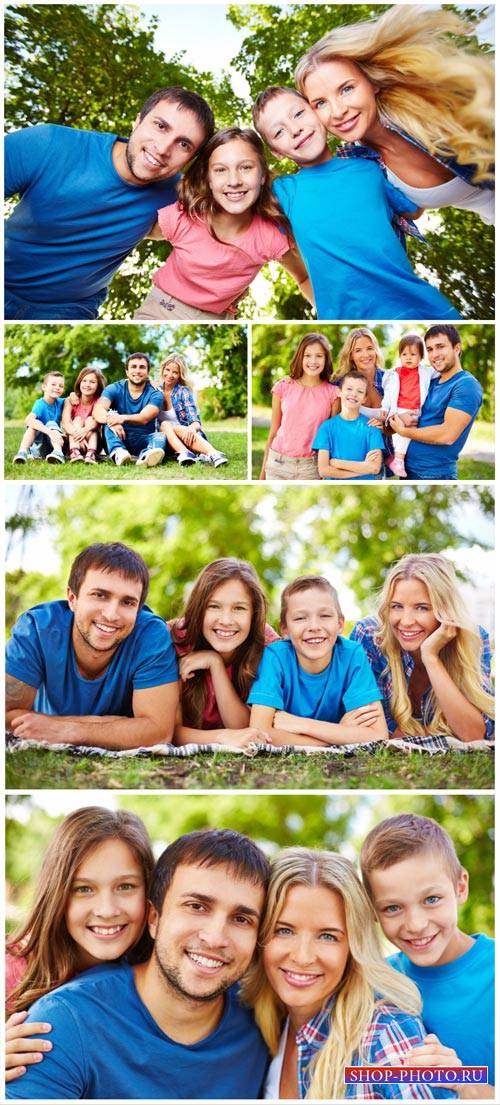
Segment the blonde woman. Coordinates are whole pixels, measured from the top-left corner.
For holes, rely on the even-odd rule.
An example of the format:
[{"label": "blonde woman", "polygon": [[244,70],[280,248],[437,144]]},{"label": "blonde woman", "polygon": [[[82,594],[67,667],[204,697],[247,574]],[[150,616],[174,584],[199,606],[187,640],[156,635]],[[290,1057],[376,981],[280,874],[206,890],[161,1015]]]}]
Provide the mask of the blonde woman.
[{"label": "blonde woman", "polygon": [[467,36],[471,29],[454,13],[425,7],[397,5],[376,19],[339,27],[314,44],[300,61],[294,74],[297,87],[309,102],[330,134],[349,144],[341,149],[344,156],[369,156],[373,150],[385,167],[389,181],[421,208],[457,207],[477,212],[485,224],[494,223],[492,164],[494,160],[493,115],[494,89],[493,66],[489,58],[472,47],[454,44],[452,36]]},{"label": "blonde woman", "polygon": [[196,404],[185,361],[179,354],[172,354],[163,361],[160,367],[160,379],[159,384],[164,394],[164,408],[158,416],[158,425],[178,463],[182,466],[190,465],[198,460],[207,462],[215,468],[228,463],[227,456],[210,444],[202,428],[200,416]]},{"label": "blonde woman", "polygon": [[[491,653],[488,635],[484,629],[476,626],[462,599],[453,565],[441,554],[414,554],[403,557],[389,571],[379,600],[377,616],[364,618],[355,625],[350,637],[363,645],[383,697],[383,705],[390,736],[431,734],[453,736],[465,742],[492,738],[494,730],[490,672]],[[358,723],[363,724],[361,717],[355,717]]]},{"label": "blonde woman", "polygon": [[[420,1019],[421,999],[415,984],[386,964],[379,946],[372,906],[351,862],[338,854],[296,847],[282,851],[273,863],[258,957],[241,987],[244,999],[255,1008],[256,1021],[273,1056],[267,1078],[264,1096],[269,1098],[328,1100],[342,1098],[373,1098],[373,1087],[361,1084],[344,1085],[344,1066],[353,1065],[401,1066],[407,1053],[424,1040],[424,1029]],[[376,1097],[430,1099],[433,1095],[428,1085],[379,1084],[376,1088]]]},{"label": "blonde woman", "polygon": [[368,415],[370,410],[381,408],[383,392],[384,358],[375,334],[368,327],[357,327],[349,331],[339,355],[338,368],[335,378],[335,383],[342,379],[348,371],[355,369],[364,376],[368,384],[368,391],[362,412]]}]

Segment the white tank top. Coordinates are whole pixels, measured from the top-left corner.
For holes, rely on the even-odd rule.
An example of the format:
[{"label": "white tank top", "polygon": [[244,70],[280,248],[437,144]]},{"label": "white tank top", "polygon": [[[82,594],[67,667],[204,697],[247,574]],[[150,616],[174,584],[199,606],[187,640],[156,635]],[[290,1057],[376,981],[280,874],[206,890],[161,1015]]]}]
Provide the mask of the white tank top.
[{"label": "white tank top", "polygon": [[390,169],[386,167],[387,174],[389,181],[422,208],[440,208],[450,206],[476,212],[486,225],[494,225],[494,191],[489,189],[482,189],[455,176],[451,180],[429,188],[418,188],[408,184],[400,178]]}]

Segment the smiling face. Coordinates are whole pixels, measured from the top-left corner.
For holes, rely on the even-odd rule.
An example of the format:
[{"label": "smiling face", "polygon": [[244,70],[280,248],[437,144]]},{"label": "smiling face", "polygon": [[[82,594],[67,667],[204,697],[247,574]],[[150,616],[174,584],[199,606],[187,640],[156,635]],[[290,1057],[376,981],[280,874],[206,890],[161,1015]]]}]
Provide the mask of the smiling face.
[{"label": "smiling face", "polygon": [[372,898],[383,930],[388,939],[414,963],[426,967],[442,965],[451,961],[463,952],[466,939],[457,926],[457,907],[466,900],[468,892],[468,876],[464,870],[455,885],[440,856],[431,851],[423,851],[385,869],[373,869],[369,875]]},{"label": "smiling face", "polygon": [[99,381],[97,375],[93,372],[89,372],[84,376],[80,382],[80,392],[83,399],[90,399],[95,395],[99,386]]},{"label": "smiling face", "polygon": [[67,596],[70,608],[74,615],[72,640],[78,657],[84,649],[90,648],[94,654],[100,654],[104,662],[109,661],[121,642],[129,636],[135,625],[142,597],[142,584],[140,580],[128,579],[119,573],[90,568],[86,573],[77,596],[68,586]]},{"label": "smiling face", "polygon": [[344,58],[339,58],[319,64],[305,79],[304,88],[308,102],[315,111],[326,130],[337,137],[351,142],[363,140],[378,121],[378,110],[376,100],[377,87],[372,84],[355,62]]},{"label": "smiling face", "polygon": [[423,643],[438,627],[440,623],[434,615],[427,587],[422,581],[415,578],[398,580],[395,584],[389,606],[389,624],[400,647],[409,652],[417,652]]},{"label": "smiling face", "polygon": [[242,214],[250,209],[258,200],[264,179],[264,175],[259,156],[250,143],[240,138],[234,138],[216,148],[210,156],[208,164],[208,184],[214,200],[222,210],[235,214]]},{"label": "smiling face", "polygon": [[123,143],[118,144],[118,162],[116,166],[124,180],[136,184],[146,184],[162,181],[172,176],[186,165],[193,157],[205,140],[205,135],[202,127],[192,112],[182,107],[178,103],[162,100],[141,121],[139,115],[136,119],[132,133],[124,150],[122,152]]},{"label": "smiling face", "polygon": [[62,376],[50,375],[42,387],[42,392],[44,400],[52,403],[56,399],[63,395],[64,389],[64,380]]},{"label": "smiling face", "polygon": [[454,346],[446,334],[438,334],[433,337],[427,339],[425,343],[429,362],[434,369],[442,376],[455,371],[460,368],[460,359],[461,347],[459,344]]},{"label": "smiling face", "polygon": [[314,341],[306,346],[302,358],[302,373],[307,377],[313,379],[318,379],[325,368],[326,360],[325,351],[320,342]]},{"label": "smiling face", "polygon": [[155,960],[163,979],[179,994],[193,1001],[209,1001],[218,997],[245,973],[255,950],[259,921],[264,902],[264,888],[245,879],[237,878],[231,868],[223,866],[206,867],[197,865],[180,864],[177,868],[164,900],[161,915],[152,907],[150,916],[150,931],[155,940]]},{"label": "smiling face", "polygon": [[377,351],[371,339],[367,336],[361,336],[356,339],[352,347],[351,354],[351,359],[355,368],[364,375],[368,377],[373,375],[376,369]]},{"label": "smiling face", "polygon": [[126,376],[133,387],[142,387],[148,378],[149,374],[149,368],[147,360],[140,356],[135,357],[131,357],[126,366]]},{"label": "smiling face", "polygon": [[251,629],[253,613],[251,595],[244,583],[235,577],[216,587],[208,599],[202,623],[202,633],[208,645],[223,656],[225,663],[229,663],[235,651],[247,639]]},{"label": "smiling face", "polygon": [[357,412],[366,399],[367,391],[367,383],[365,379],[358,379],[347,376],[344,379],[341,386],[341,395],[342,409]]},{"label": "smiling face", "polygon": [[272,988],[286,1006],[294,1024],[302,1024],[311,1018],[334,992],[343,978],[349,956],[349,951],[344,904],[340,894],[324,886],[314,887],[295,885],[287,893],[282,911],[269,940],[263,950],[263,962],[266,975]]},{"label": "smiling face", "polygon": [[297,655],[300,666],[311,674],[323,671],[331,660],[333,649],[344,622],[330,593],[325,589],[314,586],[290,595],[287,602],[286,619],[281,629],[289,638]]},{"label": "smiling face", "polygon": [[420,350],[415,346],[409,345],[404,347],[400,354],[400,362],[403,367],[417,369],[420,363]]},{"label": "smiling face", "polygon": [[146,894],[142,867],[130,846],[120,839],[110,839],[93,849],[83,860],[77,870],[70,889],[65,915],[67,931],[79,949],[78,966],[82,970],[101,962],[116,959],[136,944],[144,928],[146,913]]},{"label": "smiling face", "polygon": [[283,92],[268,101],[259,116],[258,127],[268,146],[276,156],[289,158],[297,164],[312,166],[330,160],[331,156],[327,145],[326,132],[315,113],[305,100],[291,92]]},{"label": "smiling face", "polygon": [[170,389],[179,381],[180,375],[180,370],[178,364],[175,362],[168,362],[163,368],[161,372],[161,380],[164,386]]}]

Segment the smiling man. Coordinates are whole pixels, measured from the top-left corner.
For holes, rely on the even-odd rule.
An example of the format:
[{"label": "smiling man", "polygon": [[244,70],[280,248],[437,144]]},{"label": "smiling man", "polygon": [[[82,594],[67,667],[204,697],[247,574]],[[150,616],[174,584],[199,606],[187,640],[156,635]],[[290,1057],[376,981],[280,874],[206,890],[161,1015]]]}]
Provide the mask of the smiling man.
[{"label": "smiling man", "polygon": [[150,363],[147,354],[138,352],[130,355],[127,360],[125,380],[117,381],[106,386],[93,411],[96,421],[105,425],[104,434],[108,452],[117,465],[133,463],[133,454],[139,454],[136,464],[150,467],[160,464],[165,454],[165,436],[156,431],[156,418],[163,406],[164,400],[162,391],[154,386],[149,379]]},{"label": "smiling man", "polygon": [[12,319],[78,319],[95,318],[107,292],[108,283],[129,252],[146,236],[155,222],[158,209],[175,201],[178,174],[214,132],[214,119],[210,107],[197,93],[178,87],[158,89],[141,108],[128,141],[115,135],[46,124],[11,132],[6,139],[5,162],[5,195],[21,197],[5,227],[6,269],[5,317]]},{"label": "smiling man", "polygon": [[33,739],[124,750],[171,740],[178,700],[177,661],[167,625],[144,604],[149,584],[149,572],[141,557],[125,545],[115,543],[90,545],[77,556],[70,571],[66,600],[41,603],[19,616],[6,651],[6,723],[18,739]]},{"label": "smiling man", "polygon": [[124,962],[96,967],[33,1004],[29,1019],[50,1023],[53,1048],[38,1065],[28,1065],[26,1074],[9,1085],[8,1097],[20,1099],[230,1099],[259,1099],[269,1055],[250,1011],[240,1006],[237,984],[253,958],[269,874],[268,862],[258,847],[248,838],[228,829],[191,832],[169,845],[157,863],[150,892],[149,930],[155,942],[150,960],[133,968]]}]

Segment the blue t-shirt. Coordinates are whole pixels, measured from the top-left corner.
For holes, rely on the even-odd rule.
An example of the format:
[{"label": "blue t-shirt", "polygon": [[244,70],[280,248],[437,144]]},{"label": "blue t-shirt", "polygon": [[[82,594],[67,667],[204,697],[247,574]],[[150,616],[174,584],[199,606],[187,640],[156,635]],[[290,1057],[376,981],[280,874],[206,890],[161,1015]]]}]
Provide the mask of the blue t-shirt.
[{"label": "blue t-shirt", "polygon": [[[323,422],[318,429],[311,447],[316,450],[327,450],[331,459],[359,461],[364,461],[367,454],[370,450],[379,449],[383,452],[385,446],[383,436],[379,428],[368,426],[368,418],[360,414],[355,420],[347,420],[339,414]],[[354,480],[379,480],[381,475],[371,474],[348,477]],[[326,480],[336,480],[333,475]]]},{"label": "blue t-shirt", "polygon": [[102,675],[94,679],[87,679],[79,673],[72,642],[73,614],[66,601],[58,600],[37,605],[21,615],[16,623],[6,649],[6,670],[9,675],[37,689],[33,710],[55,716],[114,716],[133,717],[132,701],[133,691],[175,682],[178,677],[177,660],[170,633],[164,621],[147,607],[140,609],[133,631],[119,646]]},{"label": "blue t-shirt", "polygon": [[446,409],[450,407],[465,412],[471,416],[471,420],[454,443],[449,445],[424,443],[420,441],[410,440],[405,459],[406,474],[411,478],[428,479],[457,479],[457,459],[469,435],[482,403],[482,387],[474,376],[465,370],[461,370],[443,383],[438,379],[432,379],[418,424],[419,429],[444,423]]},{"label": "blue t-shirt", "polygon": [[273,190],[280,205],[291,222],[293,233],[311,278],[315,299],[318,319],[396,319],[461,318],[459,314],[439,291],[416,275],[391,224],[391,214],[416,211],[414,203],[388,182],[378,164],[370,159],[335,159],[274,180]]},{"label": "blue t-shirt", "polygon": [[158,209],[175,201],[177,177],[141,186],[128,183],[119,176],[112,162],[113,144],[119,140],[115,135],[48,124],[38,125],[10,133],[6,138],[5,157],[5,188],[7,197],[20,192],[21,199],[5,226],[5,263],[6,287],[20,297],[35,303],[81,301],[94,297],[96,309],[104,299],[109,281],[126,256],[150,230],[156,219]]},{"label": "blue t-shirt", "polygon": [[288,639],[276,641],[268,645],[264,651],[247,703],[263,705],[288,712],[300,717],[338,723],[346,712],[382,699],[363,649],[360,646],[339,635],[335,644],[330,662],[322,672],[309,674],[300,665],[294,647]]},{"label": "blue t-shirt", "polygon": [[50,422],[55,422],[60,425],[65,399],[63,397],[59,397],[51,404],[42,398],[37,399],[32,406],[32,413],[45,425]]},{"label": "blue t-shirt", "polygon": [[422,1017],[427,1031],[437,1035],[443,1045],[454,1048],[464,1065],[488,1065],[488,1083],[495,1084],[494,1051],[494,940],[484,935],[474,935],[474,945],[457,959],[447,964],[426,967],[414,965],[402,951],[389,958],[389,964],[416,982],[423,999]]},{"label": "blue t-shirt", "polygon": [[[147,380],[143,391],[136,400],[131,396],[127,378],[107,385],[103,390],[102,397],[110,400],[112,409],[121,414],[138,414],[149,404],[153,404],[157,409],[157,413],[163,409],[164,398],[162,391],[154,386],[151,381]],[[126,442],[133,450],[134,444],[139,451],[143,446],[145,437],[156,430],[156,414],[146,423],[141,425],[125,423],[124,428],[126,435]]]},{"label": "blue t-shirt", "polygon": [[30,1065],[23,1077],[9,1084],[7,1097],[14,1099],[119,1099],[123,1101],[133,1099],[259,1099],[269,1055],[251,1012],[239,1004],[237,987],[233,986],[225,995],[222,1017],[214,1031],[196,1043],[183,1045],[168,1037],[153,1018],[137,993],[132,967],[126,964],[105,964],[89,971],[35,1002],[30,1009],[30,1018],[49,1022],[53,1027],[50,1038],[54,1048],[39,1065]]}]

